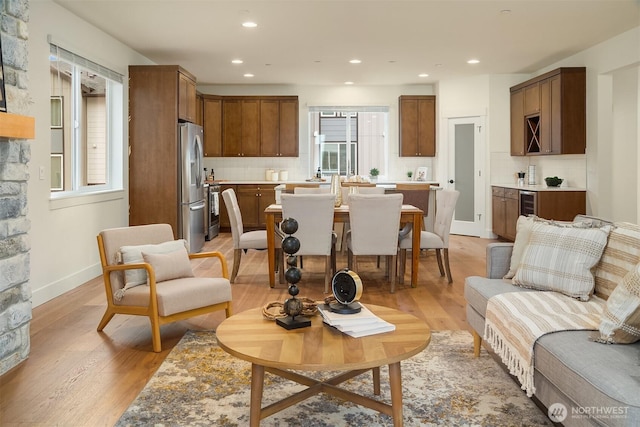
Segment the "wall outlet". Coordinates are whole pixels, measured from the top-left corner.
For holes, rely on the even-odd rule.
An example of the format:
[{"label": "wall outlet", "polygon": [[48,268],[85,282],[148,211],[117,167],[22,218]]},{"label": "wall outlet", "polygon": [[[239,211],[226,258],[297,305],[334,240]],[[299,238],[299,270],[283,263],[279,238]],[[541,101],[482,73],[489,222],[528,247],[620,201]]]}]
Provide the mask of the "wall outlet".
[{"label": "wall outlet", "polygon": [[39,178],[40,180],[44,180],[45,178],[45,168],[44,166],[40,166],[39,169]]}]

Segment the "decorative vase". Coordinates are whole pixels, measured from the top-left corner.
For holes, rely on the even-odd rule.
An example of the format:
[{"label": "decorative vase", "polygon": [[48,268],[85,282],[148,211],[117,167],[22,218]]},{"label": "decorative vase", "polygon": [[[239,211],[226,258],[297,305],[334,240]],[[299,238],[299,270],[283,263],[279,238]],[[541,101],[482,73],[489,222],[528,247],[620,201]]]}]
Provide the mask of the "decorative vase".
[{"label": "decorative vase", "polygon": [[331,184],[330,189],[331,193],[335,196],[335,201],[334,206],[337,207],[341,206],[342,202],[342,190],[341,186],[340,177],[338,174],[333,174],[331,180]]}]

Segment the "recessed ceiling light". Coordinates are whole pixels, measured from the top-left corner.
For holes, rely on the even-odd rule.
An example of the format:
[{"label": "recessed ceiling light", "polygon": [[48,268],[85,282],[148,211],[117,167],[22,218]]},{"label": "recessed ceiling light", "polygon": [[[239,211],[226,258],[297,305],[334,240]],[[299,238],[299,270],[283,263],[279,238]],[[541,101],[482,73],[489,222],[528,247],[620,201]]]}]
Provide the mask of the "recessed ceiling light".
[{"label": "recessed ceiling light", "polygon": [[243,60],[239,59],[233,59],[231,62],[234,64],[242,64],[243,62]]},{"label": "recessed ceiling light", "polygon": [[343,83],[346,85],[352,85],[355,83],[352,81],[347,81]]},{"label": "recessed ceiling light", "polygon": [[472,60],[468,60],[467,63],[470,64],[478,64],[480,61],[477,59],[470,59]]},{"label": "recessed ceiling light", "polygon": [[425,77],[427,77],[430,75],[426,73],[422,73],[417,76],[423,78]]},{"label": "recessed ceiling light", "polygon": [[353,59],[349,61],[351,64],[360,64],[362,61],[358,59]]},{"label": "recessed ceiling light", "polygon": [[511,12],[511,10],[509,9],[504,9],[500,11],[501,14],[506,15],[510,14]]},{"label": "recessed ceiling light", "polygon": [[245,73],[243,76],[247,78],[251,78],[254,77],[254,74],[249,73]]},{"label": "recessed ceiling light", "polygon": [[250,21],[249,21],[242,23],[242,26],[246,28],[254,28],[258,26],[257,23]]}]

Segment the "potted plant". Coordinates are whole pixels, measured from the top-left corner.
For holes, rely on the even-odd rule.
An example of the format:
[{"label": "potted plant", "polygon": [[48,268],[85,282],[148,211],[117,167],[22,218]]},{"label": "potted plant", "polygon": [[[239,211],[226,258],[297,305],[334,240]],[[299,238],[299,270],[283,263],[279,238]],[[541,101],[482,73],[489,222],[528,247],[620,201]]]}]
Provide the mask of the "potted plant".
[{"label": "potted plant", "polygon": [[413,171],[408,171],[406,175],[407,175],[408,179],[411,180],[413,175]]},{"label": "potted plant", "polygon": [[370,172],[371,182],[377,182],[379,171],[378,169],[374,167],[375,168],[370,169]]}]

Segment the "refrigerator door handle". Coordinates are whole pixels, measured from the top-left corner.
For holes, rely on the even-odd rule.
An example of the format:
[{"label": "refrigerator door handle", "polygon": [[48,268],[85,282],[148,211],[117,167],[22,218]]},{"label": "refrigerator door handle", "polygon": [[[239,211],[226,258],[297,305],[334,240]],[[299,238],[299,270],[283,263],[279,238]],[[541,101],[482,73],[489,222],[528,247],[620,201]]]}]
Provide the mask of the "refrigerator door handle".
[{"label": "refrigerator door handle", "polygon": [[203,209],[204,209],[205,205],[205,204],[204,200],[203,202],[189,206],[189,209],[192,211]]}]

